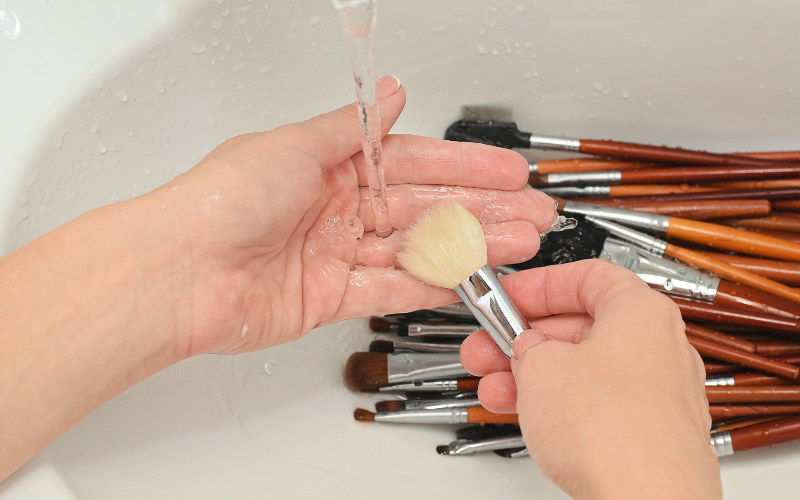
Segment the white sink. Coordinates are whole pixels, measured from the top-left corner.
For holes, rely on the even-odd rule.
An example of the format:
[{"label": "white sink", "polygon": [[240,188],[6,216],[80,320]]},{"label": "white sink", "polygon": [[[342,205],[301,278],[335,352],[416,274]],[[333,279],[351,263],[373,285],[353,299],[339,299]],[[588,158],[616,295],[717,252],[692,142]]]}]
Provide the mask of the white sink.
[{"label": "white sink", "polygon": [[[21,28],[19,37],[5,36],[0,24],[0,114],[0,162],[0,248],[13,249],[92,208],[145,193],[187,169],[227,137],[303,119],[352,101],[354,94],[345,46],[330,0],[84,0],[80,2],[5,0],[0,7],[17,15]],[[408,105],[395,130],[438,137],[458,115],[460,104],[497,103],[513,105],[520,128],[543,133],[661,143],[719,150],[800,149],[800,69],[797,65],[799,3],[761,4],[742,0],[638,2],[576,0],[571,2],[446,2],[381,0],[377,34],[378,74],[397,74],[408,89]],[[202,356],[165,370],[104,405],[44,450],[38,458],[0,487],[0,498],[82,498],[362,498],[368,495],[384,498],[566,498],[527,460],[507,460],[494,456],[440,458],[433,448],[452,439],[452,428],[357,425],[351,416],[355,406],[372,404],[369,397],[351,393],[342,384],[342,366],[351,352],[366,347],[371,337],[362,320],[320,328],[299,343],[242,356]],[[789,498],[800,488],[800,443],[722,459],[726,498]]]}]

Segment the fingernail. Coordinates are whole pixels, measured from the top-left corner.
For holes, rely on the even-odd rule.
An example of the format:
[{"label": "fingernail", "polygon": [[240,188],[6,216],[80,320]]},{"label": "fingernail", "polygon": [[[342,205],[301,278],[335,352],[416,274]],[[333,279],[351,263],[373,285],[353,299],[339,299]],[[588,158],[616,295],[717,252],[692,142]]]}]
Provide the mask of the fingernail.
[{"label": "fingernail", "polygon": [[514,341],[512,347],[514,356],[518,361],[529,350],[537,345],[547,341],[547,339],[541,331],[535,330],[528,330],[521,333]]},{"label": "fingernail", "polygon": [[398,91],[401,85],[400,80],[396,77],[392,75],[388,75],[377,80],[376,85],[376,96],[380,98],[388,97],[392,95]]}]

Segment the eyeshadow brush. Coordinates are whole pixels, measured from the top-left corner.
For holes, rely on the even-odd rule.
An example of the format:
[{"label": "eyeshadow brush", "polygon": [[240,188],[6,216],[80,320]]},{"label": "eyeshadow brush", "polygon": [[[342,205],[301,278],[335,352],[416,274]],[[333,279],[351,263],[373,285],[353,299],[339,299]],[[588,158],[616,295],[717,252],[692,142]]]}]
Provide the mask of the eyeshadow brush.
[{"label": "eyeshadow brush", "polygon": [[482,452],[505,450],[518,450],[526,446],[521,434],[513,436],[496,437],[473,441],[467,440],[457,440],[445,445],[437,446],[436,451],[441,455],[449,456],[454,455],[467,455]]},{"label": "eyeshadow brush", "polygon": [[696,193],[714,191],[724,191],[724,188],[701,186],[677,185],[598,185],[552,186],[537,187],[529,183],[528,185],[537,189],[551,196],[566,198],[579,198],[586,197],[597,198],[601,197],[620,198],[691,193]]},{"label": "eyeshadow brush", "polygon": [[400,382],[389,384],[383,384],[378,387],[378,392],[442,392],[465,391],[477,391],[480,378],[468,377],[461,377],[459,378],[445,378],[434,380],[417,380],[406,382]]},{"label": "eyeshadow brush", "polygon": [[413,352],[425,352],[430,353],[443,352],[456,353],[460,352],[460,344],[448,343],[407,342],[402,341],[375,340],[370,343],[369,348],[369,352],[386,353]]},{"label": "eyeshadow brush", "polygon": [[467,325],[461,324],[425,322],[416,323],[396,322],[389,322],[382,318],[372,317],[369,323],[371,330],[377,333],[386,332],[391,332],[403,337],[420,337],[424,336],[447,337],[453,337],[464,338],[481,328],[477,324],[473,325],[469,324]]},{"label": "eyeshadow brush", "polygon": [[356,352],[350,356],[345,367],[345,380],[349,388],[354,391],[371,392],[388,384],[429,379],[444,379],[450,377],[465,377],[469,375],[461,364],[459,353],[406,353],[388,354],[368,352]]},{"label": "eyeshadow brush", "polygon": [[413,410],[456,408],[460,408],[481,406],[476,394],[473,398],[445,399],[396,400],[379,401],[375,404],[376,412],[383,412]]},{"label": "eyeshadow brush", "polygon": [[[637,200],[639,201],[629,201],[625,198],[615,198],[617,199],[596,200],[593,204],[634,210],[648,213],[686,218],[687,219],[721,219],[735,217],[756,217],[769,215],[771,211],[771,203],[767,200],[701,200],[679,201],[664,201],[656,202]],[[557,196],[564,194],[564,190],[559,188],[544,189],[541,191],[550,196]]]},{"label": "eyeshadow brush", "polygon": [[697,250],[702,254],[720,261],[725,262],[735,267],[746,270],[784,284],[789,285],[800,286],[800,263],[787,262],[783,261],[765,259],[715,252],[711,252],[704,250]]},{"label": "eyeshadow brush", "polygon": [[796,217],[777,215],[771,215],[767,217],[760,217],[733,219],[718,221],[718,223],[735,227],[746,229],[761,229],[800,233],[800,218]]},{"label": "eyeshadow brush", "polygon": [[755,354],[737,350],[729,347],[723,346],[707,340],[687,335],[689,342],[703,358],[709,357],[718,360],[743,366],[760,371],[764,373],[771,374],[788,379],[795,380],[800,376],[800,367],[780,362]]},{"label": "eyeshadow brush", "polygon": [[729,431],[715,432],[711,434],[711,443],[719,457],[752,449],[776,445],[800,439],[800,417],[794,416],[770,422],[763,423]]},{"label": "eyeshadow brush", "polygon": [[[614,203],[618,203],[635,201],[652,202],[681,201],[710,200],[726,200],[767,199],[774,203],[787,203],[781,200],[788,200],[793,203],[800,198],[800,188],[794,187],[792,188],[738,189],[709,190],[698,192],[692,192],[663,195],[641,196],[630,196],[623,199],[617,198],[599,198],[602,200]],[[593,202],[594,198],[582,201],[589,203]]]},{"label": "eyeshadow brush", "polygon": [[490,412],[482,407],[477,407],[412,410],[385,412],[379,412],[375,413],[365,409],[357,408],[354,413],[355,420],[362,423],[371,422],[415,424],[462,424],[466,423],[481,424],[518,424],[518,414],[499,414]]},{"label": "eyeshadow brush", "polygon": [[712,377],[706,379],[705,386],[744,386],[785,385],[792,384],[794,381],[784,378],[758,373],[739,373],[728,376]]},{"label": "eyeshadow brush", "polygon": [[448,140],[467,142],[477,142],[507,148],[539,149],[572,152],[629,160],[653,162],[707,165],[729,165],[756,166],[775,165],[775,160],[666,147],[614,141],[567,138],[534,134],[520,131],[512,120],[512,108],[493,106],[461,106],[461,120],[452,124],[446,131],[444,138]]},{"label": "eyeshadow brush", "polygon": [[709,410],[710,416],[715,419],[718,418],[733,418],[758,416],[779,415],[800,414],[800,404],[775,404],[773,405],[710,405]]},{"label": "eyeshadow brush", "polygon": [[732,387],[720,386],[706,386],[705,391],[709,404],[732,403],[776,403],[780,402],[789,403],[800,403],[800,386],[796,385],[780,385],[778,386],[736,386]]}]

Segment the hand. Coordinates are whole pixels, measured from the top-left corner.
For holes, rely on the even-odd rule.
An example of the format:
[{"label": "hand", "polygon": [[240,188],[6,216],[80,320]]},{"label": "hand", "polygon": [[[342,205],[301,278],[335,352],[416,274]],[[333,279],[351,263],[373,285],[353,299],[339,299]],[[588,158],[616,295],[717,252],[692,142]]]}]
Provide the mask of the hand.
[{"label": "hand", "polygon": [[474,333],[463,343],[461,352],[462,362],[469,372],[482,377],[478,394],[485,408],[498,412],[518,412],[525,441],[534,461],[549,478],[574,498],[722,498],[717,460],[709,443],[710,419],[704,389],[705,372],[700,357],[687,341],[681,316],[673,302],[651,289],[630,271],[601,260],[586,260],[571,264],[534,269],[504,277],[503,286],[532,327],[514,342],[514,356],[509,362],[484,330]]},{"label": "hand", "polygon": [[[485,224],[490,265],[524,261],[538,249],[538,233],[548,228],[557,217],[551,199],[526,187],[528,163],[515,152],[474,144],[458,143],[413,136],[387,136],[382,143],[390,217],[396,231],[387,239],[376,238],[366,185],[365,165],[355,104],[302,123],[290,125],[269,132],[244,135],[225,142],[191,170],[152,194],[178,214],[176,241],[181,242],[179,257],[189,268],[186,299],[177,305],[183,319],[179,341],[189,355],[205,352],[243,352],[295,340],[317,326],[356,317],[440,306],[457,300],[454,292],[427,286],[394,267],[394,255],[410,222],[424,209],[448,197],[459,200]],[[405,103],[405,92],[395,77],[384,77],[378,84],[384,135],[396,121]]]}]

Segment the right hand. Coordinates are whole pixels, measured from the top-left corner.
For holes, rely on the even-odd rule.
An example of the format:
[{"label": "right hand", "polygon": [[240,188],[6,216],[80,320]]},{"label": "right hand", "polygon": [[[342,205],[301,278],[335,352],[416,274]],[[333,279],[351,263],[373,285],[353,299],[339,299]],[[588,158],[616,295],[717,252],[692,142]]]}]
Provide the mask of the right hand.
[{"label": "right hand", "polygon": [[514,356],[508,361],[483,329],[470,336],[462,345],[461,356],[465,369],[481,377],[479,396],[484,407],[495,412],[518,412],[523,435],[530,454],[545,475],[574,498],[722,498],[717,460],[709,443],[710,418],[704,388],[705,375],[702,360],[686,339],[681,315],[672,301],[650,288],[630,271],[601,260],[587,260],[569,264],[529,270],[503,277],[503,286],[522,314],[531,319],[532,330],[524,332],[514,343]]}]

